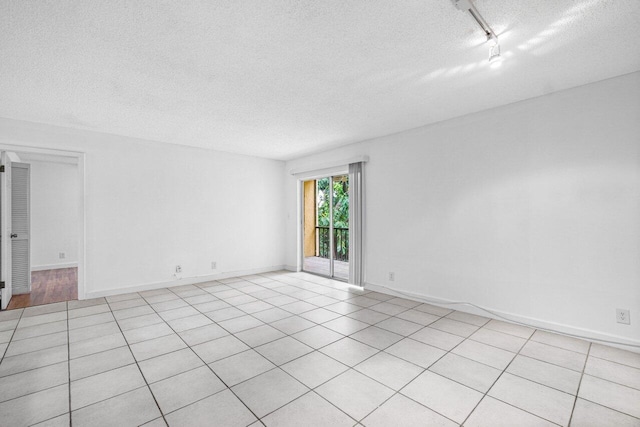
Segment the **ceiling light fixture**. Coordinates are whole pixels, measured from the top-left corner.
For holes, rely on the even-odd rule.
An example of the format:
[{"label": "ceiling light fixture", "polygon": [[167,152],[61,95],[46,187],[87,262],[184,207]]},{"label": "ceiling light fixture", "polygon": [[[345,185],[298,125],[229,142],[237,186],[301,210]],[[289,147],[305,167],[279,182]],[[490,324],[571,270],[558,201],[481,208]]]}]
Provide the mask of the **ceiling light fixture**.
[{"label": "ceiling light fixture", "polygon": [[469,12],[474,19],[480,26],[484,32],[488,42],[490,45],[489,60],[490,64],[502,59],[500,55],[500,47],[497,36],[493,30],[475,7],[472,0],[451,0],[456,8],[464,12]]}]

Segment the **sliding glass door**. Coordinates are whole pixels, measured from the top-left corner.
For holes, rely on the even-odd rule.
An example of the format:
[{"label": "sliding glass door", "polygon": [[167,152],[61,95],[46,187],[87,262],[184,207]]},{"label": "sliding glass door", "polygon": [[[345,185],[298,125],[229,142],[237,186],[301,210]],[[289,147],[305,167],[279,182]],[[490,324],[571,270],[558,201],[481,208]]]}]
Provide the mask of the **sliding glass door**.
[{"label": "sliding glass door", "polygon": [[303,182],[303,216],[304,220],[303,233],[303,270],[309,272],[346,281],[349,279],[349,175],[337,175]]}]

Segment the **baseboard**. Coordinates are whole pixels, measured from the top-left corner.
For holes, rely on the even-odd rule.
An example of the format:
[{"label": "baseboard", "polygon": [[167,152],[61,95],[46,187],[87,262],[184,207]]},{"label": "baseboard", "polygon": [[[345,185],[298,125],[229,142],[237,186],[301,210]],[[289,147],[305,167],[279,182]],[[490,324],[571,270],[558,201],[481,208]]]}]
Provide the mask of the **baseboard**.
[{"label": "baseboard", "polygon": [[45,265],[31,266],[31,271],[39,271],[50,270],[66,268],[77,268],[79,263],[75,262],[68,262],[66,263],[51,264]]},{"label": "baseboard", "polygon": [[234,277],[265,273],[284,269],[283,265],[274,266],[251,269],[225,272],[214,274],[189,277],[177,278],[173,280],[149,283],[119,288],[111,289],[100,291],[86,291],[84,299],[88,299],[137,292],[177,286],[201,283]]},{"label": "baseboard", "polygon": [[464,303],[460,303],[450,300],[405,290],[395,290],[386,286],[373,284],[366,282],[364,288],[367,290],[379,292],[400,297],[411,298],[446,308],[500,320],[523,324],[532,328],[543,329],[561,334],[573,336],[579,336],[583,339],[597,342],[600,341],[612,341],[610,342],[603,342],[603,344],[628,350],[635,352],[640,352],[640,340],[629,339],[629,338],[597,331],[525,316],[487,307],[478,308]]},{"label": "baseboard", "polygon": [[297,266],[285,265],[284,268],[285,270],[293,272],[297,272],[299,271]]}]

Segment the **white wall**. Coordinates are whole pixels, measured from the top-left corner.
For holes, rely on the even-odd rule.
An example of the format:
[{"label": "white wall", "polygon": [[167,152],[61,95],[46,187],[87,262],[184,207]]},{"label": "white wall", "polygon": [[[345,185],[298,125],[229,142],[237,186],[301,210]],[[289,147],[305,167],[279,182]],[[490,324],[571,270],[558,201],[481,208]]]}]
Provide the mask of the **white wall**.
[{"label": "white wall", "polygon": [[[77,263],[78,259],[77,249],[78,245],[78,166],[74,164],[55,162],[32,161],[27,158],[23,161],[30,164],[31,195],[31,264],[32,270],[37,270],[70,266]],[[65,253],[65,258],[60,260],[59,253]]]},{"label": "white wall", "polygon": [[[283,162],[267,160],[175,145],[158,143],[106,134],[5,119],[0,119],[0,144],[8,144],[85,152],[86,284],[87,297],[123,292],[141,288],[183,283],[190,277],[281,268],[284,256],[284,231]],[[174,275],[176,264],[182,265],[182,281],[176,281]],[[211,270],[211,261],[216,261],[218,270]]]},{"label": "white wall", "polygon": [[[505,313],[511,313],[521,320],[594,336],[622,337],[640,344],[640,73],[635,73],[385,137],[289,162],[286,169],[306,167],[356,155],[370,155],[365,171],[366,199],[366,232],[365,255],[366,283],[431,297],[470,302]],[[296,223],[288,220],[287,265],[296,265]],[[296,218],[295,179],[287,177],[287,214]],[[632,326],[616,324],[615,308],[631,309]],[[395,271],[395,282],[387,281],[389,271]]]}]

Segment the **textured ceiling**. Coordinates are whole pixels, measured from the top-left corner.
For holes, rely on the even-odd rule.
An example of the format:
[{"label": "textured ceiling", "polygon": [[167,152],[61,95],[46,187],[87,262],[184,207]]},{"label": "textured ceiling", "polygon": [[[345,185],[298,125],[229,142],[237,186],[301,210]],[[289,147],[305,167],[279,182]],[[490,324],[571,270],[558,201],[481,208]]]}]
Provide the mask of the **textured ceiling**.
[{"label": "textured ceiling", "polygon": [[192,1],[176,0],[82,0],[72,1],[2,0],[0,10],[0,116],[278,159],[288,159],[323,149],[385,135],[469,113],[640,70],[640,0],[475,0],[476,7],[498,34],[505,60],[499,68],[491,69],[482,31],[469,15],[456,9],[449,0],[242,0]]}]

